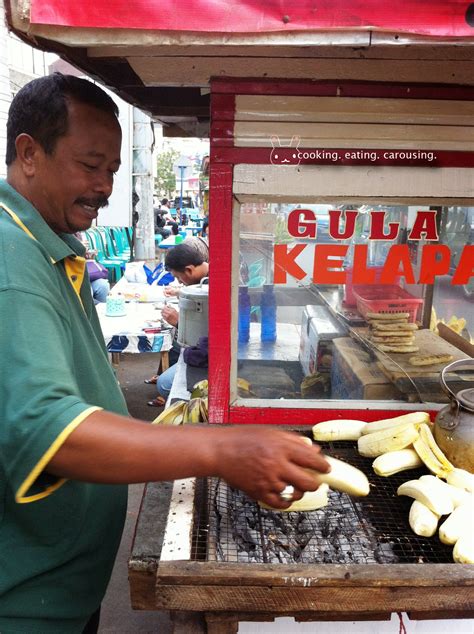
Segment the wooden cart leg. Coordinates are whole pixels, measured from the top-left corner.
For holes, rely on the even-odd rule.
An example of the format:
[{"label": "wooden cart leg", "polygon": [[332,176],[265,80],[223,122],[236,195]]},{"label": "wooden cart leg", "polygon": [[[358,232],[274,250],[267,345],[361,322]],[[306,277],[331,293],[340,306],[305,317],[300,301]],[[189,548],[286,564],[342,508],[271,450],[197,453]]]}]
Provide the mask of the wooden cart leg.
[{"label": "wooden cart leg", "polygon": [[237,634],[239,621],[237,615],[231,614],[209,613],[205,613],[205,618],[207,626],[207,634]]},{"label": "wooden cart leg", "polygon": [[120,362],[120,352],[112,352],[111,355],[111,359],[112,367],[116,370],[118,369]]},{"label": "wooden cart leg", "polygon": [[171,611],[170,616],[173,626],[173,634],[206,634],[207,630],[203,612]]},{"label": "wooden cart leg", "polygon": [[165,371],[169,368],[169,355],[168,351],[165,351],[160,353],[159,374],[163,373]]}]

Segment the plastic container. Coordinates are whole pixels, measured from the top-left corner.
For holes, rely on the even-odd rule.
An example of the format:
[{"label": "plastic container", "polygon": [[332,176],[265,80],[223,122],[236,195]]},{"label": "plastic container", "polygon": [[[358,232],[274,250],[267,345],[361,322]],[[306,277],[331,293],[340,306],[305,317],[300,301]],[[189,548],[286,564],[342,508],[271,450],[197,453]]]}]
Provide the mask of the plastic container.
[{"label": "plastic container", "polygon": [[[343,299],[345,306],[356,306],[357,302],[356,298],[353,292],[353,267],[346,267],[346,282],[343,288],[344,292]],[[383,270],[383,266],[373,266],[371,267],[367,267],[375,270],[375,281],[376,283],[380,281],[380,277]]]},{"label": "plastic container", "polygon": [[408,321],[412,323],[416,321],[417,313],[419,308],[423,303],[423,299],[417,298],[412,295],[400,287],[395,285],[369,285],[363,286],[353,286],[353,292],[357,302],[357,308],[363,317],[366,317],[368,312],[375,313],[397,313],[404,312],[409,313]]},{"label": "plastic container", "polygon": [[273,285],[268,284],[263,286],[263,291],[260,304],[261,312],[261,342],[272,342],[276,341],[276,302]]},{"label": "plastic container", "polygon": [[238,343],[246,343],[249,341],[250,333],[250,320],[251,304],[247,286],[239,286],[238,309]]}]

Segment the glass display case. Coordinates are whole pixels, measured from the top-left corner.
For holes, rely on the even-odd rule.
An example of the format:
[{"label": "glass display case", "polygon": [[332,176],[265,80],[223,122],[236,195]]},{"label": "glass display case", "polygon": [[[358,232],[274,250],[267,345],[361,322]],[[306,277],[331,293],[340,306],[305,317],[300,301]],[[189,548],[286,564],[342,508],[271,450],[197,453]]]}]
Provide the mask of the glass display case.
[{"label": "glass display case", "polygon": [[[210,422],[266,422],[311,424],[334,417],[372,420],[415,410],[435,412],[448,400],[440,386],[440,372],[449,362],[474,357],[473,265],[474,259],[473,134],[464,117],[458,118],[456,102],[445,99],[441,106],[434,93],[399,85],[359,86],[359,97],[370,94],[370,98],[345,99],[343,86],[304,84],[215,81],[214,88],[214,134],[211,138],[211,238],[210,339]],[[443,125],[445,115],[465,130],[466,152],[459,151],[459,141],[447,139]],[[453,392],[470,386],[474,376],[462,368],[451,376]],[[404,111],[404,119],[394,125],[388,104],[393,98]],[[333,99],[334,116],[328,110],[327,93],[332,91],[342,99]],[[413,138],[406,137],[406,125],[409,121]],[[337,114],[342,106],[345,113],[342,124]]]},{"label": "glass display case", "polygon": [[[248,308],[238,302],[236,371],[233,376],[243,379],[236,388],[241,403],[249,399],[267,400],[394,401],[414,403],[445,403],[445,395],[439,388],[438,372],[449,362],[465,356],[463,352],[439,336],[438,324],[441,319],[469,341],[474,331],[474,314],[469,281],[472,259],[465,247],[471,242],[474,207],[460,208],[357,203],[353,204],[320,204],[312,203],[269,203],[259,213],[246,203],[240,206],[239,257],[239,298],[244,293],[249,296]],[[461,382],[469,378],[462,374],[457,377]]]}]

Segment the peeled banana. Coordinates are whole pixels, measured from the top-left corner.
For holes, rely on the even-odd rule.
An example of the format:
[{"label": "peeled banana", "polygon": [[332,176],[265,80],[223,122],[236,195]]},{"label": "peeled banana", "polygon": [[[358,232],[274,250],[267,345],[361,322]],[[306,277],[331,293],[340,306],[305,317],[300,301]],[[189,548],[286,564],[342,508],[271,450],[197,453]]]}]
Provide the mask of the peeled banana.
[{"label": "peeled banana", "polygon": [[358,440],[358,450],[361,455],[367,457],[376,457],[381,455],[390,451],[395,451],[409,447],[418,437],[418,432],[414,424],[410,422],[394,426],[372,433],[361,436]]},{"label": "peeled banana", "polygon": [[317,481],[328,484],[331,489],[341,491],[353,496],[365,496],[369,494],[370,488],[369,482],[364,473],[355,467],[347,463],[330,456],[325,456],[325,458],[331,466],[331,471],[327,474],[311,471],[317,477]]},{"label": "peeled banana", "polygon": [[419,426],[419,433],[418,437],[413,443],[413,447],[421,459],[432,473],[442,478],[446,478],[447,474],[454,468],[438,446],[428,425],[423,424]]},{"label": "peeled banana", "polygon": [[377,475],[387,477],[405,470],[416,468],[423,464],[415,450],[411,448],[407,448],[399,450],[387,452],[377,457],[372,464],[374,471]]},{"label": "peeled banana", "polygon": [[442,542],[446,544],[455,544],[465,531],[474,532],[474,511],[471,500],[462,505],[458,506],[441,525],[439,529],[439,537]]},{"label": "peeled banana", "polygon": [[453,558],[456,563],[473,564],[474,562],[474,532],[471,530],[470,532],[466,532],[459,538],[454,547],[453,552]]},{"label": "peeled banana", "polygon": [[467,502],[470,497],[469,493],[461,489],[448,484],[442,480],[432,475],[425,475],[418,478],[422,482],[426,482],[430,483],[440,491],[440,494],[446,494],[450,496],[455,509],[459,506]]},{"label": "peeled banana", "polygon": [[453,468],[446,476],[446,480],[448,484],[452,485],[465,490],[469,492],[474,492],[474,474],[462,469],[457,468]]},{"label": "peeled banana", "polygon": [[367,424],[363,421],[347,419],[338,420],[332,420],[324,421],[313,426],[312,431],[314,440],[319,441],[353,440],[357,440],[361,435],[362,430]]},{"label": "peeled banana", "polygon": [[258,503],[262,508],[282,512],[296,512],[313,511],[328,505],[328,496],[329,486],[323,482],[316,491],[307,491],[300,500],[293,502],[287,509],[276,509],[261,502]]},{"label": "peeled banana", "polygon": [[366,424],[362,430],[362,435],[370,434],[387,429],[393,429],[398,425],[405,425],[407,422],[416,425],[423,423],[429,423],[430,419],[429,414],[425,412],[411,412],[411,413],[387,419],[384,419]]},{"label": "peeled banana", "polygon": [[440,490],[431,483],[425,482],[418,480],[410,480],[399,486],[397,490],[397,496],[405,495],[419,501],[426,506],[438,516],[450,514],[454,508],[452,500],[449,494],[444,492],[440,495]]},{"label": "peeled banana", "polygon": [[409,518],[409,524],[414,533],[420,536],[430,537],[434,535],[438,526],[439,516],[421,502],[415,499],[410,507]]}]

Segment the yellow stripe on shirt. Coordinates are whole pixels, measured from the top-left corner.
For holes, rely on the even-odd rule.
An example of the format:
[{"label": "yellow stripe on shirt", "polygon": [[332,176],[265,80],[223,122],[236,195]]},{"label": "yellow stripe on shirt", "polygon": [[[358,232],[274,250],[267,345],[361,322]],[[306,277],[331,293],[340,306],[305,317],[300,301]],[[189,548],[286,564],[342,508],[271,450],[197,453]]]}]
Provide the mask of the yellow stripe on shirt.
[{"label": "yellow stripe on shirt", "polygon": [[33,468],[19,488],[15,496],[15,501],[20,504],[33,502],[45,498],[60,487],[68,479],[64,478],[60,479],[51,486],[39,493],[29,496],[25,495],[41,473],[69,436],[89,415],[96,411],[102,410],[102,408],[93,406],[88,408],[72,420],[62,431]]},{"label": "yellow stripe on shirt", "polygon": [[82,301],[80,295],[80,290],[83,282],[86,269],[86,259],[80,256],[68,257],[64,260],[65,271],[68,278],[73,287],[75,292],[82,304]]}]

